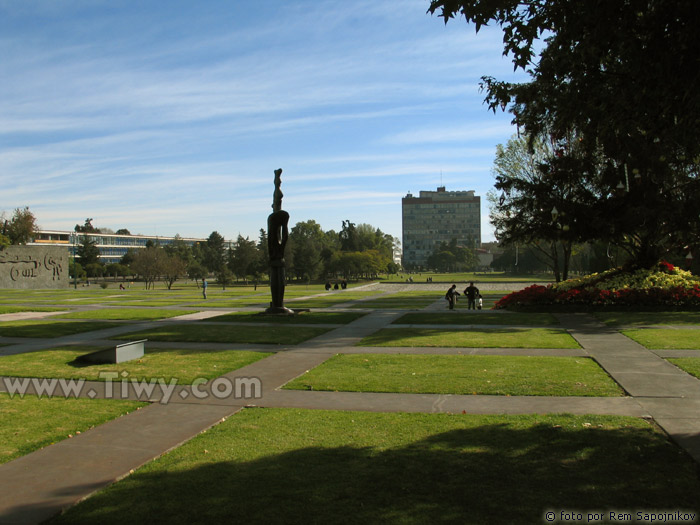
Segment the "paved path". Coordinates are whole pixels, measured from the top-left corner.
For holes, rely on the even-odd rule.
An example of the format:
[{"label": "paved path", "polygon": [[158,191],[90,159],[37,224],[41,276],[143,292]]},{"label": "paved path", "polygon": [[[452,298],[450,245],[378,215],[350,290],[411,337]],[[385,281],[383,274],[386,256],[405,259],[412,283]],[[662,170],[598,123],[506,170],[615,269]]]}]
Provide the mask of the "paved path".
[{"label": "paved path", "polygon": [[[166,404],[164,392],[158,389],[138,395],[132,389],[125,393],[127,398],[148,400],[153,402],[145,408],[0,466],[0,523],[39,523],[97,490],[127,475],[134,469],[184,442],[246,406],[284,407],[347,410],[492,414],[556,413],[627,415],[652,418],[699,462],[700,458],[700,382],[624,336],[583,314],[562,314],[558,316],[562,324],[581,345],[582,349],[562,349],[369,348],[352,346],[362,338],[388,325],[407,311],[376,310],[357,320],[296,346],[274,347],[274,355],[222,376],[219,382],[242,385],[241,393],[262,394],[255,397],[219,396],[212,390],[214,382],[200,387],[180,386],[170,392]],[[281,386],[338,353],[356,353],[360,352],[462,354],[572,355],[593,357],[630,395],[620,398],[552,397],[355,393],[349,392],[313,392],[281,390]],[[92,342],[171,321],[137,323],[53,340],[26,340],[1,349],[3,354],[32,351],[60,345]],[[108,397],[107,386],[104,382],[88,382],[84,389],[99,397]],[[202,348],[239,348],[266,350],[265,345],[221,345],[201,344]],[[204,319],[222,312],[205,312],[174,319],[181,321]],[[430,311],[445,309],[445,300],[439,300],[424,309]]]}]

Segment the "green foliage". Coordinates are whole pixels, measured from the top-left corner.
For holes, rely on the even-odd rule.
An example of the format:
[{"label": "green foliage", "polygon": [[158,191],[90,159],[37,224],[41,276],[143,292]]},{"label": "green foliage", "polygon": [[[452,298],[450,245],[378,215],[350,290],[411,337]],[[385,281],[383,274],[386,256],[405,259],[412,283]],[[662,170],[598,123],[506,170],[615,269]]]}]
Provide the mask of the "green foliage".
[{"label": "green foliage", "polygon": [[38,227],[35,217],[28,207],[22,208],[16,208],[10,220],[4,219],[4,212],[0,218],[0,246],[11,244],[13,245],[24,244],[32,240]]},{"label": "green foliage", "polygon": [[218,232],[214,231],[210,235],[202,248],[203,256],[202,260],[200,261],[209,272],[219,272],[225,265],[225,240]]},{"label": "green foliage", "polygon": [[248,238],[243,238],[240,234],[229,253],[228,270],[233,273],[236,277],[246,279],[249,275],[253,275],[258,271],[260,253],[257,245],[255,241]]},{"label": "green foliage", "polygon": [[427,262],[428,267],[433,268],[440,272],[471,271],[475,270],[478,266],[478,258],[473,246],[466,246],[458,245],[456,239],[452,239],[449,243],[443,242],[436,245],[432,254],[428,257]]},{"label": "green foliage", "polygon": [[80,239],[76,252],[76,257],[79,258],[81,265],[86,269],[91,264],[100,264],[99,258],[100,254],[99,249],[97,246],[97,242],[91,239],[86,235],[84,234]]},{"label": "green foliage", "polygon": [[94,227],[92,224],[93,218],[86,218],[84,225],[76,224],[75,228],[75,232],[84,233],[100,233],[100,230]]},{"label": "green foliage", "polygon": [[[700,45],[696,36],[700,15],[696,0],[641,0],[634,2],[608,2],[566,1],[500,2],[433,0],[429,10],[447,19],[462,15],[478,29],[489,22],[503,28],[505,53],[511,55],[516,68],[527,69],[531,82],[511,84],[484,77],[483,83],[490,109],[508,108],[520,129],[528,132],[531,142],[542,135],[561,141],[575,132],[577,153],[563,148],[559,157],[548,162],[551,174],[589,186],[595,201],[579,225],[588,237],[613,242],[625,248],[639,267],[650,268],[663,257],[681,247],[700,247],[700,214],[697,203],[700,198],[700,118],[700,92],[696,87]],[[584,167],[598,158],[596,170]],[[576,225],[571,221],[571,235],[576,235]]]}]

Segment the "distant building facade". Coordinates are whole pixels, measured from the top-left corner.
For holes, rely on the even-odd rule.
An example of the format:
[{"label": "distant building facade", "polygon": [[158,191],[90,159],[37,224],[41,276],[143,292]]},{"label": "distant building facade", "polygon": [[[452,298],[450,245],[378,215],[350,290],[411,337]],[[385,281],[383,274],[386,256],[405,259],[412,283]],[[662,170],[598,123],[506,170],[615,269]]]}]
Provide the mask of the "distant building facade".
[{"label": "distant building facade", "polygon": [[[88,233],[54,230],[41,230],[36,232],[33,241],[27,244],[37,246],[56,245],[68,247],[71,256],[73,257],[85,234],[91,242],[95,242],[100,252],[99,260],[105,264],[118,263],[129,249],[144,249],[149,241],[160,246],[166,246],[172,243],[176,238],[171,237],[136,235],[127,235],[108,233]],[[197,243],[205,243],[207,239],[191,238],[178,238],[184,243],[191,246]]]},{"label": "distant building facade", "polygon": [[481,242],[480,207],[480,197],[475,195],[473,191],[447,191],[442,185],[435,191],[420,191],[418,198],[409,193],[402,200],[403,265],[407,267],[424,267],[435,246],[442,242],[448,243],[456,238],[457,245],[472,246],[475,241],[478,248]]}]

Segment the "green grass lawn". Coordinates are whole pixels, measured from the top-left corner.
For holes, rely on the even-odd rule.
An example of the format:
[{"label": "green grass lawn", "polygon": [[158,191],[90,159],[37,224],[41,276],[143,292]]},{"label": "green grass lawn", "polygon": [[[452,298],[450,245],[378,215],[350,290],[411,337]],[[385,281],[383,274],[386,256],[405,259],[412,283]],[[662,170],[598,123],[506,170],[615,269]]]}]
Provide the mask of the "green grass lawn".
[{"label": "green grass lawn", "polygon": [[527,329],[499,328],[456,330],[410,327],[412,328],[388,328],[382,329],[364,338],[359,342],[358,346],[422,347],[453,347],[476,348],[581,348],[577,343],[566,331],[548,328],[531,328]]},{"label": "green grass lawn", "polygon": [[662,329],[651,328],[645,329],[622,330],[623,334],[649,349],[700,349],[700,330],[694,329]]},{"label": "green grass lawn", "polygon": [[4,306],[0,305],[0,315],[5,314],[11,313],[28,312],[45,312],[62,311],[58,308],[42,307],[33,307],[11,306]]},{"label": "green grass lawn", "polygon": [[700,325],[700,312],[594,312],[593,316],[608,325],[613,326],[642,326],[665,325]]},{"label": "green grass lawn", "polygon": [[129,378],[165,378],[166,382],[175,377],[179,384],[190,384],[197,378],[212,379],[273,354],[261,352],[234,350],[213,351],[177,349],[148,349],[142,358],[117,364],[97,364],[87,365],[82,362],[76,362],[77,358],[100,348],[72,347],[54,349],[0,357],[0,376],[56,378],[82,378],[88,380],[101,380],[100,372],[127,372]]},{"label": "green grass lawn", "polygon": [[700,379],[700,358],[668,358],[667,360],[686,372]]},{"label": "green grass lawn", "polygon": [[339,354],[284,386],[284,388],[307,390],[412,393],[559,396],[621,396],[625,393],[592,359],[579,357],[544,357],[508,356],[343,354]]},{"label": "green grass lawn", "polygon": [[94,321],[84,321],[78,322],[58,321],[40,320],[38,321],[16,321],[4,322],[0,324],[0,336],[9,337],[48,338],[53,338],[121,326],[121,324],[108,322]]},{"label": "green grass lawn", "polygon": [[481,324],[506,325],[527,325],[531,326],[552,325],[558,325],[559,321],[551,314],[545,313],[508,313],[504,314],[493,312],[487,312],[482,310],[456,314],[436,313],[408,313],[395,320],[392,324],[443,324],[447,325],[452,324],[462,324],[466,325]]},{"label": "green grass lawn", "polygon": [[488,416],[433,414],[398,414],[287,409],[246,409],[66,511],[55,523],[123,523],[126,515],[132,523],[224,523],[235,517],[236,523],[386,523],[395,524],[462,523],[471,524],[504,523],[523,524],[542,523],[545,512],[552,509],[683,509],[697,511],[700,488],[696,464],[647,421],[627,417],[554,415]]},{"label": "green grass lawn", "polygon": [[[324,292],[328,295],[313,297],[305,299],[284,301],[286,305],[291,308],[323,308],[356,300],[368,298],[379,294],[380,292],[376,291],[340,292],[335,291],[333,292]],[[365,304],[365,301],[363,301],[357,304]]]},{"label": "green grass lawn", "polygon": [[226,323],[201,323],[172,324],[119,336],[115,339],[146,339],[154,341],[177,342],[247,343],[254,344],[297,344],[327,332],[330,328],[290,326],[248,326],[230,325]]},{"label": "green grass lawn", "polygon": [[358,308],[377,308],[400,309],[422,309],[440,299],[444,295],[439,292],[411,291],[407,291],[380,297],[366,301],[359,302],[351,307]]},{"label": "green grass lawn", "polygon": [[153,320],[169,318],[196,312],[196,310],[165,309],[151,308],[101,308],[103,309],[87,310],[74,312],[53,316],[53,319],[65,318],[72,319],[89,319],[112,320]]},{"label": "green grass lawn", "polygon": [[89,429],[147,404],[146,403],[116,400],[96,400],[52,397],[39,399],[35,396],[27,395],[22,398],[16,396],[11,399],[8,394],[0,393],[0,463],[6,462]]},{"label": "green grass lawn", "polygon": [[462,284],[474,282],[477,287],[482,283],[486,283],[497,282],[501,283],[516,282],[550,282],[554,281],[554,275],[550,273],[544,274],[525,274],[521,275],[502,272],[461,272],[449,273],[427,272],[416,273],[410,274],[404,272],[391,275],[386,280],[393,282],[405,282],[409,277],[413,278],[414,283],[425,283],[427,278],[431,276],[434,283],[451,283]]},{"label": "green grass lawn", "polygon": [[365,315],[364,313],[344,312],[303,312],[297,315],[291,316],[269,315],[264,315],[260,313],[240,312],[235,312],[211,318],[205,320],[210,322],[263,323],[296,324],[347,324]]}]

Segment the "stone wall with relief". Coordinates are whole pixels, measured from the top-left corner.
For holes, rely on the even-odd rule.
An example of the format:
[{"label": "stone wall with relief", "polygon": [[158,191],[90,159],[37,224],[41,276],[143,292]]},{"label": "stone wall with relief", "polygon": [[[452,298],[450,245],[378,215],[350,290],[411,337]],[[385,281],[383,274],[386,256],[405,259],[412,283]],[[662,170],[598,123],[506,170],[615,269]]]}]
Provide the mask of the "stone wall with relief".
[{"label": "stone wall with relief", "polygon": [[25,289],[68,288],[69,280],[68,270],[69,264],[69,252],[67,247],[19,246],[8,246],[0,249],[0,288]]}]

